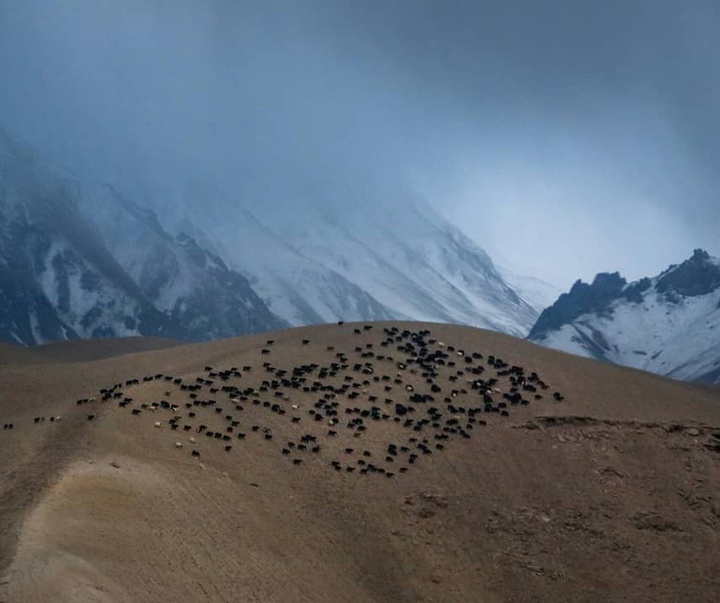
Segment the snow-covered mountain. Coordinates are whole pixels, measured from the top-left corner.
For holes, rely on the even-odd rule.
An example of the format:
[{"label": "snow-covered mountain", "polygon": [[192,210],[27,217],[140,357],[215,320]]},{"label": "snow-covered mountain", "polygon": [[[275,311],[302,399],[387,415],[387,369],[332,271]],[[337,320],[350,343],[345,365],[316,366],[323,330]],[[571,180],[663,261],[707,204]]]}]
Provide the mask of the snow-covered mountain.
[{"label": "snow-covered mountain", "polygon": [[272,313],[251,286],[246,278],[228,267],[218,255],[205,249],[184,231],[173,236],[164,230],[157,217],[151,210],[141,207],[124,197],[109,184],[86,186],[81,203],[84,213],[93,224],[108,249],[131,278],[158,310],[182,326],[184,338],[194,340],[214,339],[281,328],[289,326]]},{"label": "snow-covered mountain", "polygon": [[192,205],[162,214],[165,221],[175,226],[172,230],[188,232],[206,248],[213,249],[235,270],[247,277],[253,288],[274,313],[292,325],[315,324],[335,321],[341,319],[350,321],[387,320],[400,317],[386,307],[353,280],[352,276],[331,269],[323,263],[306,256],[239,203],[229,203],[216,192],[202,197],[202,203],[199,207],[194,199]]},{"label": "snow-covered mountain", "polygon": [[317,211],[309,227],[292,221],[280,225],[284,235],[304,256],[346,275],[396,315],[420,320],[469,324],[520,335],[526,334],[536,314],[502,278],[488,255],[457,229],[446,222],[428,205],[412,200],[390,210],[363,211],[359,206],[344,209],[341,215],[331,216],[329,220]]},{"label": "snow-covered mountain", "polygon": [[619,274],[598,274],[591,285],[577,281],[570,290],[543,312],[529,334],[529,339],[545,346],[584,356],[608,361],[680,379],[720,384],[720,261],[699,248],[689,259],[678,265],[673,265],[656,277],[642,279],[628,284]]},{"label": "snow-covered mountain", "polygon": [[[0,129],[0,340],[16,343],[33,344],[65,339],[147,335],[186,339],[207,339],[278,328],[286,324],[271,313],[242,276],[228,269],[219,259],[201,248],[187,235],[172,237],[163,231],[154,215],[122,201],[109,187],[88,188],[46,162]],[[104,228],[86,218],[85,210],[91,205],[94,217],[105,212]]]},{"label": "snow-covered mountain", "polygon": [[[262,189],[246,187],[227,193],[214,184],[175,171],[166,182],[127,194],[121,185],[89,183],[59,169],[0,131],[2,250],[0,266],[8,266],[9,273],[0,283],[0,318],[4,320],[0,339],[33,343],[62,338],[150,334],[197,340],[231,336],[287,326],[346,320],[411,319],[468,324],[525,336],[539,313],[505,281],[489,255],[420,200],[384,188],[356,193],[352,200],[336,198],[338,189],[329,184],[310,191],[299,186],[296,200],[267,200]],[[32,232],[32,244],[21,238]]]},{"label": "snow-covered mountain", "polygon": [[553,285],[537,277],[525,275],[518,269],[502,265],[497,268],[504,281],[529,305],[540,313],[546,308],[552,305],[562,292],[560,288]]},{"label": "snow-covered mountain", "polygon": [[[299,195],[293,203],[267,204],[249,199],[230,198],[209,186],[197,194],[203,199],[199,210],[196,198],[190,199],[178,213],[175,205],[170,213],[183,214],[194,226],[193,235],[209,247],[218,249],[230,266],[246,275],[273,311],[292,324],[346,320],[364,320],[396,318],[467,324],[525,336],[539,313],[508,285],[485,252],[421,200],[396,195],[388,204],[358,197],[353,203],[344,198],[336,204],[326,191],[304,197]],[[177,224],[176,228],[188,230],[186,221]]]}]

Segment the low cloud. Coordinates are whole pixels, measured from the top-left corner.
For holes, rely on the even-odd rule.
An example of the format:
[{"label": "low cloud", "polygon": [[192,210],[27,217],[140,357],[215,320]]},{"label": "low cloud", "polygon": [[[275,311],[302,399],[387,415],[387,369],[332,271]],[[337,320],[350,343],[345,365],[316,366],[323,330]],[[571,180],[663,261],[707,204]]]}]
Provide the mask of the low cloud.
[{"label": "low cloud", "polygon": [[300,202],[355,203],[364,195],[376,203],[388,203],[399,183],[421,194],[498,258],[564,287],[579,277],[588,279],[599,270],[619,270],[631,278],[655,273],[702,246],[719,255],[720,202],[716,196],[720,166],[719,4],[702,0],[684,5],[669,1],[547,2],[428,2],[420,0],[350,2],[327,0],[273,2],[84,0],[50,3],[39,0],[4,0],[0,12],[0,123],[78,171],[98,178],[120,180],[151,197],[156,189],[182,196],[190,170],[216,183],[233,199],[262,198],[277,205]]}]

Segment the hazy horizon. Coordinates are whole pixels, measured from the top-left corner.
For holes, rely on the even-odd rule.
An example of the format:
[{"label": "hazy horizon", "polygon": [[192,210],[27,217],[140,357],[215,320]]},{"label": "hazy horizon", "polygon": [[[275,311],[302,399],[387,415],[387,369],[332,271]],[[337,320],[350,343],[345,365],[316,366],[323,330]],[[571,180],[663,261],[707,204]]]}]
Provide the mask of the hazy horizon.
[{"label": "hazy horizon", "polygon": [[233,199],[290,208],[292,203],[385,204],[401,189],[422,197],[478,243],[500,264],[567,289],[578,277],[589,282],[597,272],[618,271],[629,280],[652,275],[688,257],[697,246],[720,256],[720,202],[715,198],[720,176],[719,67],[714,58],[720,50],[720,4],[700,1],[681,6],[671,2],[624,1],[593,3],[475,2],[343,2],[316,0],[308,2],[146,1],[74,0],[53,4],[32,0],[0,0],[0,124],[82,175],[112,180],[151,196],[160,189],[170,202],[187,197],[195,181],[210,182]]}]

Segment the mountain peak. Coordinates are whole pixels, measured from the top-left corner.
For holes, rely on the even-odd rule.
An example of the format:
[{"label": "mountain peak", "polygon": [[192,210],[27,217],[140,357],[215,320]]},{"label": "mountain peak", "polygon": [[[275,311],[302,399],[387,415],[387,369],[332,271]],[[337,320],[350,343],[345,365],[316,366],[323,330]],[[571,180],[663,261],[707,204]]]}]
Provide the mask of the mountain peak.
[{"label": "mountain peak", "polygon": [[591,286],[578,281],[549,308],[544,311],[531,331],[529,338],[549,347],[650,371],[676,378],[717,383],[720,373],[720,345],[718,338],[720,331],[720,261],[702,249],[695,249],[691,257],[679,264],[672,265],[656,277],[640,279],[628,285],[618,273],[597,275]]},{"label": "mountain peak", "polygon": [[710,256],[707,251],[700,249],[695,249],[692,256],[681,264],[676,266],[672,266],[661,275],[656,286],[658,291],[662,293],[674,293],[680,296],[691,297],[706,295],[720,287],[720,262]]},{"label": "mountain peak", "polygon": [[617,271],[613,273],[598,273],[591,284],[587,284],[579,279],[575,282],[568,293],[562,294],[554,304],[543,311],[529,334],[530,339],[537,337],[548,331],[555,330],[584,314],[592,312],[603,312],[613,300],[620,296],[627,282]]}]

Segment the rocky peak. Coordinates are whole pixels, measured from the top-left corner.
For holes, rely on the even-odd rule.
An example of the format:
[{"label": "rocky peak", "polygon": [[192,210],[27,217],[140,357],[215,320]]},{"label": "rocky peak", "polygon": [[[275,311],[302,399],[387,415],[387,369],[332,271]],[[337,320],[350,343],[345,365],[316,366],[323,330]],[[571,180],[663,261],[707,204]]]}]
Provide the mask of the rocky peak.
[{"label": "rocky peak", "polygon": [[691,258],[676,266],[672,266],[661,275],[656,286],[659,293],[669,293],[673,292],[678,295],[691,297],[705,295],[720,287],[720,262],[714,259],[705,251],[701,249],[695,249]]},{"label": "rocky peak", "polygon": [[548,331],[557,329],[584,314],[592,312],[603,313],[607,310],[611,302],[621,296],[627,282],[618,272],[597,274],[592,283],[588,284],[578,280],[574,283],[569,292],[561,295],[553,305],[543,311],[530,333],[529,338],[538,336]]}]

